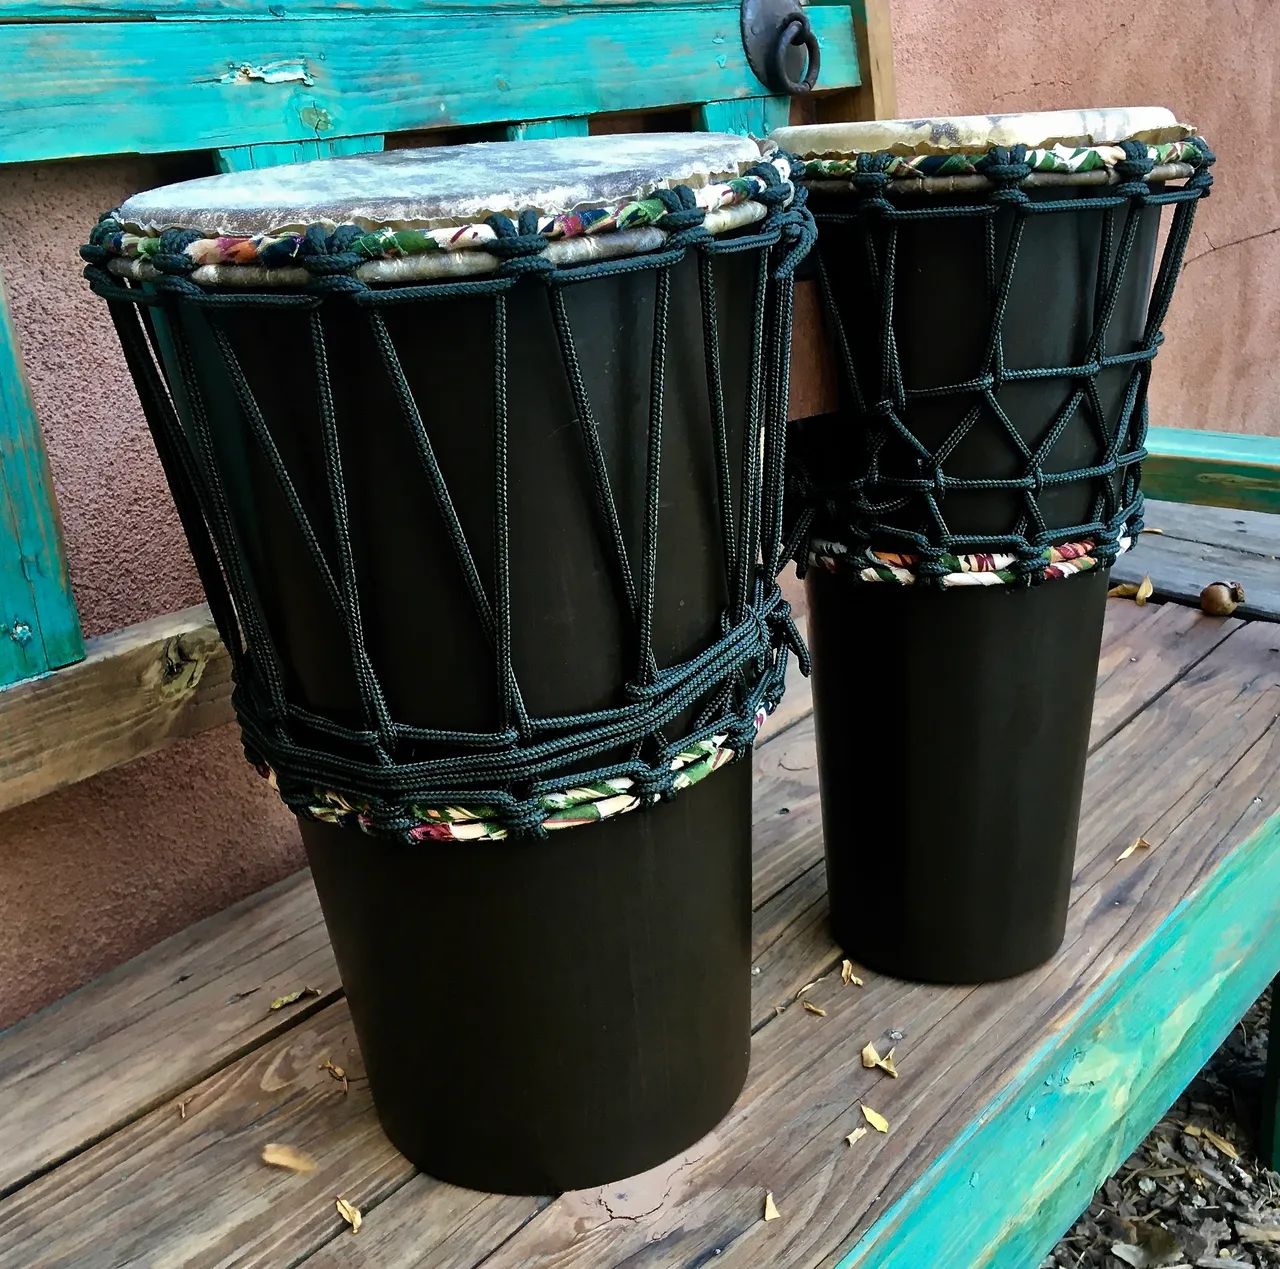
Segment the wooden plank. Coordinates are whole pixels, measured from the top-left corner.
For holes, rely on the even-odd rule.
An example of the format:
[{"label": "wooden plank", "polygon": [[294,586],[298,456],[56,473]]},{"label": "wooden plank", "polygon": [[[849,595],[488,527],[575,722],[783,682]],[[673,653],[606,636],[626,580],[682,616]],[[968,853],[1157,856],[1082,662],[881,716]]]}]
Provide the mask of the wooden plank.
[{"label": "wooden plank", "polygon": [[1143,490],[1155,498],[1265,512],[1280,512],[1280,438],[1161,427],[1151,427],[1145,443],[1150,454],[1143,466]]},{"label": "wooden plank", "polygon": [[[858,1264],[908,1266],[955,1264],[1025,1269],[1069,1221],[1124,1150],[1117,1140],[1142,1133],[1217,1041],[1231,1009],[1243,1007],[1280,961],[1274,824],[1237,852],[1242,837],[1280,811],[1280,667],[1268,640],[1245,626],[1096,754],[1092,760],[1067,944],[1052,964],[1017,981],[975,989],[913,987],[875,976],[856,992],[829,978],[808,996],[828,1011],[822,1020],[793,1008],[756,1034],[749,1084],[737,1106],[661,1201],[632,1219],[590,1218],[584,1195],[558,1199],[484,1261],[486,1269],[640,1263],[651,1269],[699,1264],[829,1264],[921,1175],[925,1161],[979,1130],[998,1141],[1039,1116],[1017,1097],[1051,1091],[1022,1081],[1048,1034],[1078,1066],[1082,1106],[1104,1106],[1104,1127],[1082,1136],[1064,1115],[1048,1116],[1045,1134],[1019,1137],[1018,1175],[971,1166],[949,1169],[970,1213],[965,1221],[935,1222],[921,1196],[912,1224],[863,1246]],[[1097,992],[1108,980],[1138,989],[1149,964],[1160,995],[1144,1004],[1145,1023],[1134,1051],[1095,1044]],[[901,1080],[891,1081],[861,1068],[860,1047],[897,1029]],[[860,1124],[863,1099],[889,1117],[892,1129],[847,1148],[843,1136]],[[1148,832],[1159,848],[1119,863],[1116,855],[1135,830]],[[759,1219],[764,1190],[773,1190],[784,1219],[766,1226]],[[1181,902],[1212,873],[1213,885],[1192,907]],[[908,1235],[930,1250],[913,1258],[899,1254]],[[1153,1030],[1164,1058],[1145,1070]],[[1175,949],[1198,929],[1194,956]],[[1252,894],[1237,922],[1234,902],[1247,891]],[[1215,932],[1226,945],[1221,959],[1212,951]],[[1029,1208],[1023,1202],[1028,1181],[1036,1187]],[[1228,855],[1241,865],[1216,871]]]},{"label": "wooden plank", "polygon": [[[293,1262],[322,1247],[317,1266],[355,1263],[374,1246],[379,1264],[471,1266],[542,1210],[536,1201],[471,1196],[420,1177],[407,1183],[411,1171],[377,1133],[367,1101],[342,1101],[339,1087],[314,1070],[325,1055],[356,1072],[358,1059],[347,1055],[346,1004],[337,1003],[201,1083],[183,1121],[171,1101],[0,1204],[0,1261],[84,1264],[87,1246],[112,1263],[160,1246],[184,1261],[275,1264],[287,1246]],[[837,953],[827,938],[819,839],[792,882],[764,899],[753,920],[753,955],[761,973],[753,979],[753,1013],[759,1032],[748,1105],[766,1102],[785,1127],[793,1109],[813,1117],[793,1095],[816,1035],[836,1041],[837,1033],[798,1028],[822,1021],[791,1007],[784,1011],[785,1035],[772,1021],[774,1004],[793,1004],[795,990],[833,964]],[[867,1026],[909,1025],[940,1007],[965,993],[918,988],[867,975],[865,992],[827,980],[814,989],[825,1006],[863,1001]],[[612,1187],[605,1208],[597,1194],[578,1197],[586,1264],[614,1263],[596,1254],[589,1232],[607,1209],[616,1224],[634,1210],[639,1220],[668,1187],[664,1184],[649,1201],[642,1186]],[[105,1085],[133,1063],[166,1071],[165,1023],[132,1036],[133,1051],[107,1060],[86,1052],[85,1063]],[[284,1179],[255,1166],[261,1145],[282,1139],[309,1149],[322,1163],[318,1177]],[[350,1239],[332,1217],[332,1194],[343,1193],[368,1210],[363,1242]],[[699,1180],[706,1143],[673,1166],[680,1187]],[[757,780],[756,833],[778,814],[765,780]],[[57,1076],[59,1045],[35,1034],[27,1049],[51,1054],[47,1065]],[[847,1073],[837,1096],[856,1095],[868,1077]],[[756,767],[793,735],[786,731],[760,748]],[[92,1104],[101,1093],[92,1081],[71,1099]],[[1167,760],[1186,782],[1189,765],[1181,752]],[[1089,829],[1107,824],[1105,805],[1093,811]],[[62,1021],[69,1038],[84,1031],[70,1015]],[[125,993],[145,1001],[153,988],[143,984]],[[750,1223],[758,1223],[758,1192],[748,1201]],[[189,1009],[192,1026],[217,1011]],[[850,1061],[867,1037],[858,1026]],[[768,1034],[777,1030],[786,1042],[769,1048]],[[1144,609],[1136,624],[1154,622],[1155,610]],[[1109,794],[1113,803],[1126,795],[1119,784]],[[172,972],[155,980],[166,985],[181,975]],[[297,974],[279,977],[281,991]],[[1176,790],[1166,779],[1152,787]],[[264,968],[280,953],[264,954]],[[363,1098],[356,1083],[349,1097]]]},{"label": "wooden plank", "polygon": [[85,654],[80,625],[72,593],[49,466],[8,307],[3,275],[0,271],[0,687],[76,661]]},{"label": "wooden plank", "polygon": [[175,740],[232,720],[230,662],[206,608],[202,605],[89,641],[86,658],[74,666],[0,690],[0,812],[159,749]]},{"label": "wooden plank", "polygon": [[[893,52],[890,0],[857,0],[851,7],[858,62],[862,70],[861,83],[849,91],[814,96],[815,121],[820,122],[867,119],[897,118],[896,82]],[[823,71],[819,81],[825,86],[831,85]]]},{"label": "wooden plank", "polygon": [[[0,1035],[0,1194],[5,1194],[162,1104],[230,1061],[271,1039],[338,996],[338,977],[309,874],[301,873],[193,926]],[[271,1000],[307,985],[322,993],[280,1012],[269,1011]]]},{"label": "wooden plank", "polygon": [[[0,1264],[40,1248],[42,1264],[84,1265],[90,1250],[117,1263],[156,1247],[172,1248],[180,1227],[182,1256],[195,1259],[235,1250],[236,1265],[275,1265],[286,1248],[297,1258],[324,1245],[343,1229],[333,1213],[332,1194],[340,1192],[364,1208],[389,1197],[414,1173],[380,1134],[362,1080],[345,1001],[334,1001],[335,974],[310,878],[302,875],[179,936],[0,1037],[0,1126],[0,1157],[19,1139],[28,1148],[0,1161],[11,1170],[8,1188],[47,1172],[0,1206]],[[424,1264],[435,1240],[462,1239],[470,1251],[495,1246],[545,1205],[546,1200],[487,1198],[420,1177],[396,1212],[414,1228],[413,1264]],[[766,902],[754,921],[753,945],[765,970],[753,979],[753,1022],[773,1017],[774,996],[785,999],[817,972],[811,949],[827,954],[825,937],[791,941],[771,956],[787,927],[812,907],[817,868],[807,890]],[[322,1165],[319,1173],[290,1185],[257,1164],[263,1144],[280,1139],[308,1150]],[[264,1009],[272,996],[305,983],[325,988],[323,999],[282,1019]],[[394,1242],[390,1220],[372,1240],[333,1246],[334,1264]],[[356,1077],[349,1097],[317,1065],[326,1055]],[[772,812],[756,798],[756,821]],[[188,1103],[185,1122],[174,1099]]]},{"label": "wooden plank", "polygon": [[1148,526],[1159,529],[1164,537],[1178,538],[1188,542],[1202,543],[1272,558],[1280,557],[1280,515],[1245,510],[1180,503],[1147,498],[1145,520]]},{"label": "wooden plank", "polygon": [[773,130],[788,123],[791,98],[784,96],[746,98],[737,100],[706,102],[695,108],[695,129],[702,131],[749,135],[758,138],[767,138]]},{"label": "wooden plank", "polygon": [[589,122],[585,115],[565,118],[536,120],[508,124],[505,129],[505,140],[513,142],[534,139],[587,136],[589,132]]},{"label": "wooden plank", "polygon": [[1140,582],[1145,575],[1150,577],[1157,597],[1197,606],[1202,588],[1216,581],[1239,581],[1245,589],[1247,601],[1236,610],[1237,615],[1275,621],[1280,619],[1280,567],[1275,558],[1207,544],[1188,542],[1171,536],[1143,535],[1138,548],[1120,557],[1111,571],[1115,582]]},{"label": "wooden plank", "polygon": [[[346,17],[421,13],[424,7],[420,0],[299,0],[279,5],[265,5],[259,0],[47,0],[0,0],[0,23],[122,20],[137,22],[177,19],[228,20],[261,19],[267,15],[279,17]],[[534,5],[528,0],[431,0],[430,10],[469,16],[478,8],[496,8],[534,10],[591,6],[659,11],[670,6],[687,5],[688,0],[538,0]]]},{"label": "wooden plank", "polygon": [[[150,22],[40,23],[0,25],[0,62],[8,68],[0,92],[0,163],[86,155],[220,148],[447,126],[643,109],[683,102],[751,97],[760,91],[741,46],[738,4],[718,3],[661,12],[604,8],[508,14],[481,8],[460,22],[456,15]],[[823,49],[823,81],[835,87],[858,82],[851,20],[846,6],[815,8],[810,16]]]},{"label": "wooden plank", "polygon": [[788,420],[808,418],[835,411],[839,405],[839,393],[834,364],[827,345],[819,287],[815,279],[800,279],[795,283],[793,307],[793,333],[790,364]]},{"label": "wooden plank", "polygon": [[384,137],[378,134],[369,136],[340,137],[331,139],[318,139],[275,144],[238,146],[216,150],[214,156],[216,169],[222,173],[270,167],[325,158],[383,151]]}]

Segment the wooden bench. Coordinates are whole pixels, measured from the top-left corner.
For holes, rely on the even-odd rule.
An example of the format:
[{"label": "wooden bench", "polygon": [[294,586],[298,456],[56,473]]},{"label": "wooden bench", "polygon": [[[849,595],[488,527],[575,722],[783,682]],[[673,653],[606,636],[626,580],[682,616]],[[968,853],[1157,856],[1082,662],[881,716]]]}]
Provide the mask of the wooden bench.
[{"label": "wooden bench", "polygon": [[[1183,1088],[1280,967],[1280,624],[1207,617],[1187,606],[1115,600],[1108,605],[1067,943],[1049,966],[1011,982],[972,988],[918,987],[854,968],[863,985],[841,982],[841,953],[829,940],[812,722],[803,680],[756,751],[753,1044],[749,1084],[715,1133],[653,1174],[593,1191],[539,1199],[466,1193],[416,1173],[378,1129],[312,885],[302,874],[190,929],[0,1036],[0,1265],[408,1265],[441,1267],[786,1265],[1027,1269],[1044,1253]],[[474,965],[474,1008],[438,1024],[483,1032],[487,1012],[500,1006],[506,949],[495,943],[490,961]],[[266,1167],[260,1154],[273,1141],[309,1152],[320,1166],[307,1176]],[[896,1050],[897,1080],[862,1065],[867,1042]],[[363,1211],[363,1227],[353,1235],[334,1209],[339,1194]],[[888,1119],[887,1135],[869,1128],[863,1106]],[[305,987],[313,992],[276,1011],[271,1002]],[[771,1192],[781,1219],[761,1220]]]}]

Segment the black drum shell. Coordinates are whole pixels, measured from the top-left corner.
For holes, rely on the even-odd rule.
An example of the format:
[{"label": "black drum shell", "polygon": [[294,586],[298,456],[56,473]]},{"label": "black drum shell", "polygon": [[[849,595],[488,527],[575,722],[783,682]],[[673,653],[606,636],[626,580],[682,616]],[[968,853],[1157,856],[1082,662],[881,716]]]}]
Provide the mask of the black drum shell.
[{"label": "black drum shell", "polygon": [[[1035,587],[935,587],[860,581],[812,568],[807,581],[826,851],[834,937],[867,966],[911,980],[972,983],[1015,976],[1051,958],[1064,934],[1109,570],[1050,580]],[[1027,217],[1002,325],[1004,365],[1011,368],[1083,366],[1101,302],[1098,260],[1114,261],[1130,208],[1104,211],[1089,187],[1028,191],[1035,201],[1074,199],[1079,207]],[[907,389],[972,381],[983,372],[992,323],[983,223],[975,216],[901,221],[897,231],[892,330]],[[853,212],[852,196],[814,191],[809,202],[819,220],[821,258],[870,414],[862,415],[843,374],[839,412],[796,424],[791,445],[815,478],[837,485],[864,470],[868,432],[884,422],[873,406],[893,394],[883,372],[885,314],[862,224],[823,221]],[[1042,465],[1045,473],[1102,463],[1108,440],[1124,428],[1123,452],[1133,444],[1139,419],[1125,409],[1133,367],[1121,364],[1096,376],[1101,415],[1083,403]],[[1134,243],[1102,350],[1107,355],[1136,351],[1143,343],[1159,232],[1159,207],[1139,208]],[[940,465],[948,476],[999,480],[1022,476],[1027,463],[986,404],[978,423]],[[1021,491],[945,490],[938,502],[949,533],[996,537],[1016,532],[1027,503]],[[996,386],[997,400],[1023,440],[1034,450],[1082,380],[1057,376]],[[901,418],[928,449],[937,451],[979,397],[967,394],[908,400]],[[1089,523],[1099,514],[1101,477],[1040,490],[1036,501],[1050,531]],[[879,550],[914,552],[917,548],[891,530],[933,532],[918,495],[905,507],[883,513],[870,541]],[[923,474],[912,449],[895,436],[882,450],[882,471],[909,478]],[[897,207],[975,207],[980,197],[921,194],[897,199]],[[994,276],[1004,268],[1014,213],[1005,207],[996,216]],[[819,513],[814,532],[841,540],[842,520]],[[888,230],[880,223],[870,233],[882,263]],[[1109,257],[1102,228],[1113,215]],[[956,550],[1001,550],[994,543]]]},{"label": "black drum shell", "polygon": [[[382,1122],[396,1145],[432,1175],[478,1189],[537,1194],[609,1182],[656,1164],[694,1142],[726,1113],[744,1082],[749,1050],[751,754],[668,802],[535,840],[400,843],[304,818],[302,832]],[[368,311],[338,294],[318,308],[327,372],[318,368],[308,312],[244,305],[214,310],[167,297],[154,322],[189,437],[196,439],[191,396],[199,396],[237,543],[291,702],[351,728],[367,724],[349,642],[299,524],[237,397],[221,331],[289,473],[320,551],[339,570],[319,405],[324,372],[331,383],[364,642],[395,720],[414,726],[489,733],[502,728],[498,668],[381,357]],[[543,283],[525,278],[506,295],[512,665],[530,715],[559,716],[625,704],[621,686],[637,674],[638,645],[601,518]],[[652,648],[659,668],[690,658],[720,637],[728,594],[695,258],[672,266]],[[487,592],[492,596],[496,543],[493,300],[478,296],[398,303],[381,310]],[[656,270],[641,269],[570,284],[564,295],[637,587],[641,579]],[[712,259],[735,508],[738,515],[760,254],[751,250]],[[422,741],[411,757],[440,757],[449,747]],[[174,340],[184,341],[192,370],[183,383]]]}]

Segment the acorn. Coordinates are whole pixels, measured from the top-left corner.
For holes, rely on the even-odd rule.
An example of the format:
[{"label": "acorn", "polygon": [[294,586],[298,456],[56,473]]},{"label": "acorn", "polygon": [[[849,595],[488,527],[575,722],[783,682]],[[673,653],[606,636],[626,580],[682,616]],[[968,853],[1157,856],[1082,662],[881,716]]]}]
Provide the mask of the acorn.
[{"label": "acorn", "polygon": [[1232,614],[1240,604],[1245,603],[1245,592],[1241,583],[1233,582],[1214,582],[1203,589],[1200,596],[1201,607],[1204,612],[1211,615],[1227,616]]}]

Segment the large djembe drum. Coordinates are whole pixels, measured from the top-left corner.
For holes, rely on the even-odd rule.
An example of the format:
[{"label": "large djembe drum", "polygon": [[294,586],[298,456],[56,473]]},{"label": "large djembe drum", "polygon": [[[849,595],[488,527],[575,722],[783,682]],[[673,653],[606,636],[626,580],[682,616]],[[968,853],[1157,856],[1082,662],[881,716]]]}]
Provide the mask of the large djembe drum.
[{"label": "large djembe drum", "polygon": [[[839,942],[867,964],[907,978],[973,982],[1016,974],[1049,958],[1064,934],[1109,567],[1140,531],[1148,382],[1198,199],[1209,191],[1212,156],[1202,139],[1163,109],[1142,109],[864,123],[780,129],[774,139],[802,157],[820,240],[814,260],[839,387],[838,409],[797,424],[789,453],[788,528],[807,581],[825,837],[833,928]],[[1157,273],[1162,208],[1173,209]]]},{"label": "large djembe drum", "polygon": [[749,1034],[751,742],[781,693],[789,646],[800,647],[774,578],[782,560],[780,512],[792,270],[814,235],[788,160],[744,137],[669,135],[462,146],[344,158],[190,181],[135,197],[100,222],[84,255],[92,288],[108,302],[235,674],[234,702],[248,755],[297,814],[379,1115],[391,1140],[423,1170],[474,1188],[538,1194],[604,1182],[651,1167],[704,1135],[730,1107],[746,1076]]}]

